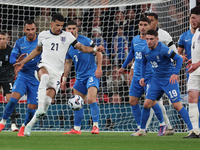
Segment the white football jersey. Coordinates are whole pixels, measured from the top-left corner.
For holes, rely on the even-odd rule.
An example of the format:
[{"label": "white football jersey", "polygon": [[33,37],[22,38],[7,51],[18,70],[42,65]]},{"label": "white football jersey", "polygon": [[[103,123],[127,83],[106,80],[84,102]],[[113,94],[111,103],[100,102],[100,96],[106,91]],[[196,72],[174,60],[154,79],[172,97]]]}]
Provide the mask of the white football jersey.
[{"label": "white football jersey", "polygon": [[[158,28],[158,32],[157,30],[158,33],[158,37],[160,42],[161,42],[167,46],[169,46],[167,45],[171,42],[173,42],[171,35],[166,31],[162,29]],[[173,51],[177,53],[177,50],[175,45],[174,44],[168,47],[171,48],[173,50],[175,50]]]},{"label": "white football jersey", "polygon": [[[197,28],[194,35],[192,39],[191,51],[192,63],[197,63],[200,59],[200,33],[199,28]],[[196,75],[200,75],[200,66],[199,68],[192,73],[192,74]]]},{"label": "white football jersey", "polygon": [[38,46],[43,47],[41,58],[41,63],[56,73],[62,75],[63,71],[64,73],[64,68],[65,58],[70,46],[76,39],[73,35],[69,32],[62,31],[62,33],[58,35],[54,35],[49,29],[48,31],[44,31],[39,34],[38,39]]}]

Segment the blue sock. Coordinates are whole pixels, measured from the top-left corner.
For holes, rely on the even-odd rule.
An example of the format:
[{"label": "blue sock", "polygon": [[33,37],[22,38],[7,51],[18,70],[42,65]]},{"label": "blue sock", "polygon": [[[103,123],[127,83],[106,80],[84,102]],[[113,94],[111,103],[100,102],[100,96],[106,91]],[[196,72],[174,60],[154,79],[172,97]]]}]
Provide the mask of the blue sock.
[{"label": "blue sock", "polygon": [[77,126],[81,126],[81,122],[83,117],[83,108],[79,109],[81,110],[75,111],[74,112],[74,125]]},{"label": "blue sock", "polygon": [[97,102],[93,103],[90,104],[92,118],[93,120],[93,122],[99,122],[99,108],[97,104]]},{"label": "blue sock", "polygon": [[150,108],[144,108],[143,106],[141,117],[141,129],[145,129],[146,127],[146,123],[149,117],[150,113]]},{"label": "blue sock", "polygon": [[154,112],[158,119],[161,124],[162,122],[163,124],[164,120],[161,108],[158,103],[155,103],[157,104],[152,107],[154,111]]},{"label": "blue sock", "polygon": [[6,104],[2,118],[6,120],[7,120],[12,113],[14,109],[14,108],[16,105],[18,101],[17,99],[11,97],[8,103]]},{"label": "blue sock", "polygon": [[188,111],[183,107],[179,112],[182,118],[187,125],[190,131],[191,130],[193,129],[193,127],[189,117]]},{"label": "blue sock", "polygon": [[[198,101],[198,105],[199,113],[200,114],[200,101]],[[199,129],[200,127],[200,115],[199,116]],[[200,98],[199,97],[199,99],[200,99]]]},{"label": "blue sock", "polygon": [[141,115],[141,109],[139,104],[131,106],[133,115],[138,126],[141,126],[141,121],[140,123]]},{"label": "blue sock", "polygon": [[27,110],[24,123],[26,126],[28,124],[34,115],[35,113],[35,109],[33,109],[27,108]]}]

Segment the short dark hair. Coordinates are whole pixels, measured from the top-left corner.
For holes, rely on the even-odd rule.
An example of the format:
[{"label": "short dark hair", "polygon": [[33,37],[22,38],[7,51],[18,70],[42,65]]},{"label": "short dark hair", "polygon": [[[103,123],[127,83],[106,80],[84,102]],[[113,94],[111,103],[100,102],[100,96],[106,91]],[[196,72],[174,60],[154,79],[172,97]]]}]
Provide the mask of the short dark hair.
[{"label": "short dark hair", "polygon": [[24,27],[27,23],[28,25],[35,24],[36,25],[34,21],[35,20],[26,20],[24,24]]},{"label": "short dark hair", "polygon": [[52,21],[56,22],[55,21],[57,20],[61,22],[64,22],[64,18],[61,14],[57,13],[52,16]]},{"label": "short dark hair", "polygon": [[147,31],[146,35],[152,35],[156,37],[158,37],[158,32],[155,30],[151,29]]},{"label": "short dark hair", "polygon": [[191,9],[191,14],[200,15],[200,5],[197,6]]},{"label": "short dark hair", "polygon": [[139,20],[141,21],[148,22],[149,26],[151,23],[150,19],[146,17],[143,17]]},{"label": "short dark hair", "polygon": [[1,31],[0,34],[1,35],[2,35],[6,36],[6,32]]},{"label": "short dark hair", "polygon": [[66,27],[70,25],[76,25],[77,27],[77,23],[73,20],[71,20],[66,23]]},{"label": "short dark hair", "polygon": [[157,21],[158,19],[158,15],[156,13],[150,12],[152,13],[148,13],[147,16],[153,16]]}]

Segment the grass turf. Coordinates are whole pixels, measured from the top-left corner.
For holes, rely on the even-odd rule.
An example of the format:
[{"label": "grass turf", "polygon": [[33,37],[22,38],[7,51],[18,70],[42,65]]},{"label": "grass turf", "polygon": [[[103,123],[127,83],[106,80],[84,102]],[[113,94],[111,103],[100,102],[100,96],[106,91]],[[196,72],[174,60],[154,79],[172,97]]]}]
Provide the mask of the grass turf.
[{"label": "grass turf", "polygon": [[156,133],[149,133],[144,137],[134,137],[130,136],[131,132],[102,132],[98,135],[94,135],[89,132],[84,132],[80,135],[63,135],[62,132],[32,132],[30,137],[17,137],[17,132],[0,132],[0,150],[60,150],[64,149],[69,150],[183,150],[192,149],[197,150],[200,146],[200,139],[184,139],[183,137],[187,135],[187,133],[176,133],[172,136],[166,136],[158,137]]}]

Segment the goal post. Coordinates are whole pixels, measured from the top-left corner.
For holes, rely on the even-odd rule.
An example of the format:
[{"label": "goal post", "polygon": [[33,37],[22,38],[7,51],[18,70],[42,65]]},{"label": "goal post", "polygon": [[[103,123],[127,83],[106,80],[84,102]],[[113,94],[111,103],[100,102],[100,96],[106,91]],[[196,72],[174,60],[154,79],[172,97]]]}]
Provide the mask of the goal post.
[{"label": "goal post", "polygon": [[[77,22],[79,30],[79,34],[84,35],[92,39],[97,45],[102,44],[106,51],[103,55],[103,64],[102,62],[103,75],[101,78],[99,91],[96,99],[100,109],[100,116],[99,125],[100,131],[133,131],[137,128],[129,102],[129,90],[130,82],[128,79],[128,74],[130,70],[131,63],[126,69],[122,77],[116,78],[116,71],[121,66],[127,55],[130,48],[130,44],[133,37],[139,35],[138,24],[140,18],[149,12],[156,12],[159,17],[159,27],[169,32],[172,37],[176,45],[181,34],[189,29],[189,15],[190,7],[194,5],[191,0],[178,0],[174,1],[168,0],[39,0],[0,0],[0,30],[7,32],[10,39],[9,43],[12,47],[16,40],[24,36],[23,29],[23,24],[26,19],[34,19],[37,25],[37,33],[50,29],[50,23],[52,14],[59,12],[64,16],[66,21],[73,20]],[[40,121],[34,126],[33,130],[52,131],[59,131],[70,130],[73,126],[73,111],[68,107],[67,102],[68,98],[72,95],[72,88],[75,81],[75,74],[73,66],[68,81],[67,90],[63,91],[60,89],[48,111],[47,116]],[[164,94],[163,98],[168,117],[174,129],[178,132],[184,132],[189,131],[177,111],[168,103],[169,99]],[[180,75],[180,82],[179,82],[182,100],[183,104],[187,107],[187,93],[186,89],[187,85],[185,71],[185,65],[183,65]],[[87,131],[92,130],[92,122],[90,110],[90,105],[84,104],[84,116],[81,129]],[[20,127],[24,121],[27,107],[26,100],[22,100],[17,105],[16,110],[20,115],[17,119],[17,123]],[[157,132],[159,123],[155,114],[149,127],[149,132]],[[2,94],[0,94],[0,115],[1,117],[6,103]],[[144,95],[140,100],[141,108],[144,101]],[[9,130],[9,119],[4,130]]]}]

